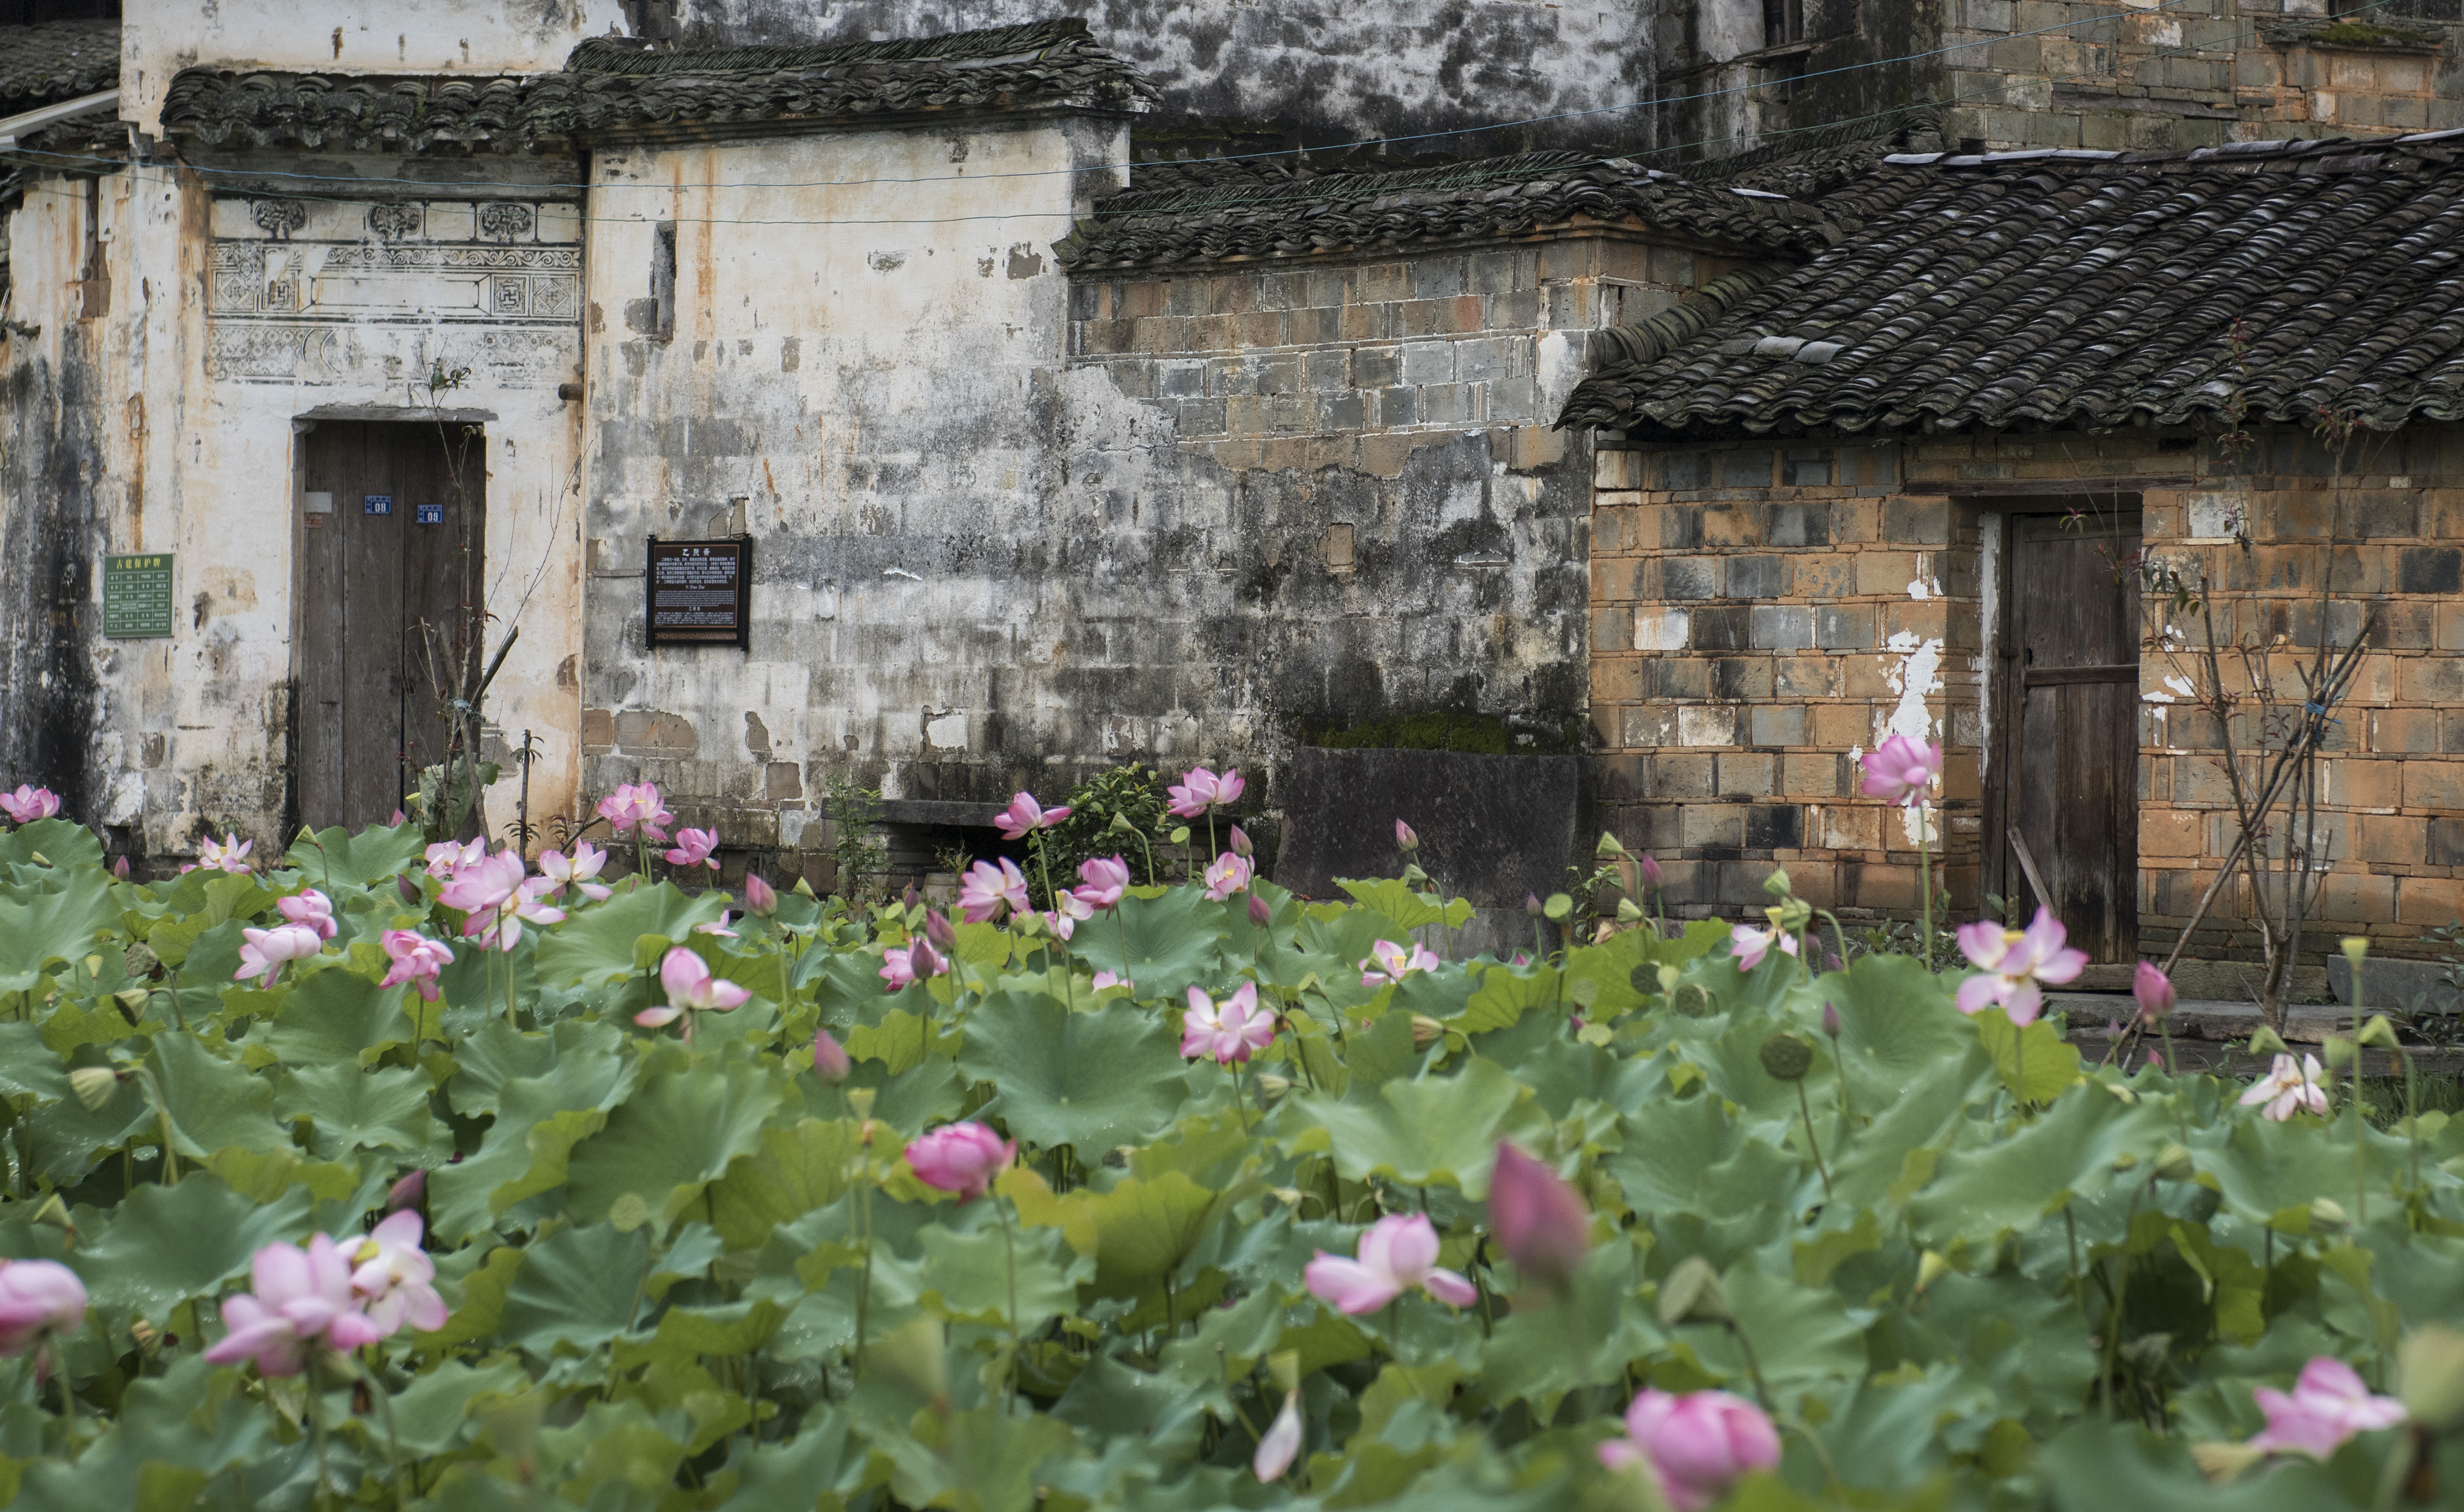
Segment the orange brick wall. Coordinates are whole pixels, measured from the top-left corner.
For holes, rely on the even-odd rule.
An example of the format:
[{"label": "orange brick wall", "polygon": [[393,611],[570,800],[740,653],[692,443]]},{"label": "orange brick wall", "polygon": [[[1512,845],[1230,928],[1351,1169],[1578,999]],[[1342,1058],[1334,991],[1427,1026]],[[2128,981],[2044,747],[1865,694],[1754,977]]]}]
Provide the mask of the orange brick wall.
[{"label": "orange brick wall", "polygon": [[[2434,427],[2349,448],[2340,488],[2333,455],[2301,433],[2265,434],[2237,456],[2188,433],[1929,440],[1844,445],[1758,442],[1599,451],[1593,528],[1591,729],[1596,747],[1595,792],[1609,829],[1660,856],[1680,913],[1735,915],[1763,904],[1762,878],[1784,864],[1801,892],[1856,920],[1912,909],[1917,855],[1903,821],[1857,793],[1857,753],[1915,723],[1946,746],[1946,780],[1934,825],[1962,913],[1977,908],[1981,798],[1983,489],[2025,493],[2062,480],[2141,493],[2145,545],[2187,570],[2203,565],[2218,585],[2219,629],[2271,644],[2279,679],[2316,634],[2318,580],[2331,514],[2345,522],[2336,556],[2335,596],[2379,604],[2370,649],[2325,768],[2322,855],[2329,867],[2313,950],[2362,930],[2404,952],[2422,928],[2464,916],[2464,429]],[[2141,947],[2169,946],[2230,842],[2233,823],[2211,731],[2174,705],[2188,664],[2142,653]],[[2236,882],[2194,943],[2201,955],[2244,954],[2249,898]],[[2335,616],[2344,635],[2360,615],[2349,602]]]}]

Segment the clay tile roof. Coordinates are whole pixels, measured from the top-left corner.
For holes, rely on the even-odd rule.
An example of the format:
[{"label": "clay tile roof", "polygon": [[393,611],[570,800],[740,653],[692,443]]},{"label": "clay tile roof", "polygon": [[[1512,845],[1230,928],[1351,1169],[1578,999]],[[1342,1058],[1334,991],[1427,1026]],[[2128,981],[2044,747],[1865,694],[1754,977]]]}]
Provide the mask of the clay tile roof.
[{"label": "clay tile roof", "polygon": [[0,28],[0,117],[19,114],[56,100],[73,99],[112,89],[118,82],[121,60],[121,22],[114,20],[76,20]]},{"label": "clay tile roof", "polygon": [[838,118],[1071,105],[1099,109],[1144,109],[1159,98],[1151,83],[1090,36],[1083,21],[1065,19],[931,38],[792,47],[650,50],[619,39],[590,38],[577,45],[559,73],[520,77],[364,77],[186,69],[171,80],[163,113],[165,131],[214,144],[402,150],[561,150],[587,138],[724,126],[765,127]]},{"label": "clay tile roof", "polygon": [[2182,154],[1900,154],[1874,171],[1898,196],[1837,244],[1752,289],[1728,291],[1715,317],[1668,344],[1639,343],[1584,381],[1571,397],[1560,423],[1619,429],[1644,437],[2062,428],[2179,423],[2245,407],[2251,420],[2297,421],[2332,407],[2377,428],[2464,414],[2464,133],[2421,134],[2393,140],[2252,143]]},{"label": "clay tile roof", "polygon": [[1564,151],[1461,161],[1401,169],[1342,167],[1327,172],[1281,159],[1196,165],[1139,165],[1131,190],[1104,198],[1055,250],[1061,265],[1079,272],[1306,254],[1342,248],[1367,250],[1468,236],[1522,233],[1584,215],[1605,223],[1630,220],[1745,247],[1805,254],[1829,245],[1841,233],[1822,211],[1767,191],[1698,186],[1627,161]]}]

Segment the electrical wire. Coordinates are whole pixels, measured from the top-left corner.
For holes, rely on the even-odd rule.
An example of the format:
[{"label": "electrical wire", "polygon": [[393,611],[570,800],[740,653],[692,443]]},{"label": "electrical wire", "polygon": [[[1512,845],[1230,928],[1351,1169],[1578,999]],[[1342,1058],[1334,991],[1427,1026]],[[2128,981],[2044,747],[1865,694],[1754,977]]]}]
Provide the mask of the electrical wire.
[{"label": "electrical wire", "polygon": [[[1077,221],[1075,211],[1022,211],[952,216],[893,216],[868,218],[837,218],[685,216],[649,211],[625,214],[596,215],[577,212],[575,219],[583,225],[731,225],[771,227],[866,227],[1055,220]],[[752,181],[720,184],[641,186],[527,184],[502,186],[514,189],[582,189],[594,192],[612,187],[649,188],[679,192],[689,189],[753,189],[855,187],[869,184],[910,184],[969,180],[965,175],[913,178],[803,183],[770,183]],[[1766,139],[1823,131],[1928,109],[1952,110],[1962,106],[1987,102],[1983,97],[1943,101],[1917,101],[1808,126],[1780,128],[1757,134]],[[351,185],[404,184],[434,190],[463,187],[420,180],[344,175],[258,174],[247,169],[209,169],[187,164],[176,164],[155,181],[176,184],[178,172],[216,172],[256,177],[284,177]],[[1330,183],[1320,194],[1304,192],[1305,180],[1290,186],[1265,186],[1257,202],[1287,206],[1358,197],[1356,190],[1348,190],[1339,183]],[[1714,145],[1736,138],[1722,136],[1571,162],[1564,166],[1564,171]],[[158,171],[157,166],[137,161],[18,148],[19,156],[38,155],[124,170],[141,179]],[[295,190],[285,197],[315,203],[351,205],[391,203],[370,195],[323,194]],[[2192,3],[2196,0],[2161,0],[2147,10],[2090,18],[2067,25],[2086,25],[2106,20],[2127,20],[2129,16],[2153,14],[2167,6]],[[2215,48],[2184,46],[2152,50],[2143,61],[2181,56]],[[1861,68],[1881,67],[1955,50],[1946,49],[1825,72],[1843,73]],[[2049,84],[2099,77],[2101,70],[2080,70],[2066,74],[2043,76]],[[1067,169],[975,176],[974,182],[989,182],[998,177],[1021,177],[1098,169]],[[2383,9],[2396,0],[2366,0],[2344,13],[2349,16]],[[1188,163],[1241,160],[1240,159],[1173,160],[1153,164],[1109,165],[1103,167],[1177,167]],[[1733,88],[1660,102],[1674,103],[1740,92]],[[2238,30],[2233,38],[2236,46],[2257,37],[2256,28]],[[1498,129],[1530,122],[1516,122],[1462,130],[1465,131]],[[1529,173],[1496,175],[1498,183],[1529,177]],[[2035,35],[2064,29],[2057,26],[2017,35]],[[1820,75],[1807,75],[1790,82],[1798,83]],[[1411,141],[1419,138],[1391,138],[1376,141]],[[1739,88],[1769,88],[1769,83]],[[1564,117],[1531,118],[1541,122]],[[2010,40],[2007,34],[1990,40]],[[1231,201],[1222,209],[1243,202]]]},{"label": "electrical wire", "polygon": [[[1066,168],[1012,170],[979,174],[947,174],[814,181],[766,181],[636,184],[544,182],[525,187],[555,190],[598,191],[624,189],[678,192],[689,189],[825,189],[957,182],[987,182],[995,179],[1072,175],[1083,172],[1135,171],[1138,167],[1187,167],[1327,154],[1547,124],[1560,122],[1710,100],[1775,86],[1777,80],[1727,86],[1687,95],[1645,99],[1611,105],[1398,136],[1368,138],[1328,145],[1152,162],[1111,162]],[[1803,74],[1784,82],[1800,86],[1812,80],[1919,62],[1965,51],[2159,12],[2200,0],[2158,0],[2148,8],[2096,15],[2032,30],[2004,33],[1888,58],[1868,60]],[[270,180],[436,187],[428,180],[361,175],[323,175],[278,170],[183,165],[197,172]],[[1629,159],[1715,144],[1727,138],[1712,138],[1702,142],[1617,153]],[[43,151],[40,155],[91,164],[126,166],[125,161]],[[2376,9],[2393,0],[2374,0],[2349,13]]]}]

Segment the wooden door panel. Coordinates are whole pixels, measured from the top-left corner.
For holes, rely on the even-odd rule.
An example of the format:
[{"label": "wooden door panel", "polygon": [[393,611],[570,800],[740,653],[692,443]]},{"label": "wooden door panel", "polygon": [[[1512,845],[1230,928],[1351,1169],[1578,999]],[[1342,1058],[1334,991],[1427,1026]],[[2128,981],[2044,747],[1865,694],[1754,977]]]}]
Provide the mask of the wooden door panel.
[{"label": "wooden door panel", "polygon": [[2139,601],[2131,564],[2138,546],[2138,515],[2109,512],[2081,522],[2058,517],[2013,517],[2009,524],[1997,718],[2002,721],[1999,790],[1989,805],[2034,859],[2048,896],[2038,900],[2014,856],[2001,871],[2004,896],[2048,903],[2069,927],[2072,941],[2100,962],[2128,961],[2136,952],[2138,762],[2137,735]]},{"label": "wooden door panel", "polygon": [[[458,501],[453,497],[434,425],[328,421],[307,434],[303,468],[306,488],[334,495],[334,511],[322,527],[301,531],[299,791],[302,820],[313,826],[383,824],[416,785],[420,767],[442,760],[448,724],[444,700],[473,656],[467,607],[480,592],[476,566],[484,523],[484,500]],[[444,505],[444,523],[422,527],[415,521],[420,503]],[[426,645],[428,626],[443,636],[433,669]],[[472,439],[473,468],[484,469],[484,443]],[[383,515],[366,512],[370,495],[392,501]]]}]

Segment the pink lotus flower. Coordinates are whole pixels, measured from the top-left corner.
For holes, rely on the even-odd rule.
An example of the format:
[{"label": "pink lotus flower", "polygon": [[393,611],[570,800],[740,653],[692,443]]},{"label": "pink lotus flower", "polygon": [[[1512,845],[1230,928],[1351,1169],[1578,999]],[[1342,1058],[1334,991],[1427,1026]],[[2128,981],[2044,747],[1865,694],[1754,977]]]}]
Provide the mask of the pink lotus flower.
[{"label": "pink lotus flower", "polygon": [[2253,1397],[2267,1417],[2267,1427],[2249,1441],[2250,1447],[2275,1453],[2301,1453],[2324,1459],[2355,1434],[2398,1426],[2409,1416],[2402,1402],[2392,1397],[2372,1395],[2360,1376],[2347,1364],[2329,1356],[2317,1356],[2304,1366],[2290,1395],[2265,1387],[2254,1389]]},{"label": "pink lotus flower", "polygon": [[1441,963],[1439,958],[1415,942],[1407,950],[1405,945],[1380,939],[1373,943],[1371,957],[1358,963],[1362,970],[1361,986],[1374,989],[1391,983],[1399,985],[1405,976],[1416,971],[1435,970]]},{"label": "pink lotus flower", "polygon": [[402,808],[398,807],[392,812],[387,822],[387,827],[396,828],[401,827],[408,822],[407,815]]},{"label": "pink lotus flower", "polygon": [[976,861],[962,880],[959,901],[963,917],[972,923],[997,920],[1006,913],[1026,913],[1030,908],[1025,878],[1015,863],[1004,856],[997,862]]},{"label": "pink lotus flower", "polygon": [[878,973],[888,984],[891,991],[902,990],[915,982],[947,971],[947,963],[933,952],[928,941],[913,940],[908,946],[885,948],[884,963]]},{"label": "pink lotus flower", "polygon": [[1270,925],[1273,915],[1272,910],[1261,896],[1254,891],[1249,894],[1246,908],[1247,916],[1253,926],[1264,929]]},{"label": "pink lotus flower", "polygon": [[1548,1167],[1509,1144],[1500,1143],[1491,1178],[1489,1202],[1491,1233],[1521,1275],[1545,1286],[1563,1285],[1579,1267],[1590,1246],[1591,1218],[1580,1197]]},{"label": "pink lotus flower", "polygon": [[653,782],[636,785],[620,785],[596,806],[596,812],[608,821],[612,834],[619,836],[633,836],[642,841],[665,841],[668,836],[664,827],[673,822],[673,815],[663,808],[658,788]]},{"label": "pink lotus flower", "polygon": [[1395,822],[1395,834],[1398,848],[1407,855],[1417,851],[1419,843],[1415,831],[1403,819],[1397,818]]},{"label": "pink lotus flower", "polygon": [[1091,858],[1082,862],[1078,870],[1083,884],[1072,890],[1072,895],[1094,910],[1108,910],[1117,906],[1131,880],[1130,869],[1118,855],[1108,858]]},{"label": "pink lotus flower", "polygon": [[1240,825],[1230,826],[1226,844],[1231,853],[1244,860],[1253,859],[1255,848],[1252,839]]},{"label": "pink lotus flower", "polygon": [[817,1028],[813,1044],[813,1068],[816,1075],[825,1084],[835,1085],[845,1081],[851,1073],[851,1061],[844,1046],[825,1028]]},{"label": "pink lotus flower", "polygon": [[429,939],[413,930],[386,930],[382,937],[383,947],[393,963],[379,985],[384,988],[409,985],[428,1002],[435,1002],[439,994],[438,980],[442,967],[454,960],[451,950],[444,942]]},{"label": "pink lotus flower", "polygon": [[690,1041],[693,1029],[692,1014],[704,1012],[730,1012],[752,997],[748,988],[714,976],[707,964],[695,951],[684,946],[675,946],[664,958],[660,973],[661,983],[669,997],[669,1004],[640,1011],[633,1017],[638,1026],[657,1028],[684,1017],[683,1040]]},{"label": "pink lotus flower", "polygon": [[1134,990],[1133,983],[1129,979],[1108,970],[1096,970],[1090,984],[1091,990],[1099,992],[1117,987]]},{"label": "pink lotus flower", "polygon": [[1288,1390],[1281,1410],[1265,1434],[1260,1438],[1253,1455],[1252,1473],[1261,1484],[1270,1483],[1282,1478],[1288,1470],[1304,1443],[1304,1429],[1298,1411],[1299,1391]]},{"label": "pink lotus flower", "polygon": [[695,924],[692,929],[693,933],[735,939],[739,938],[737,932],[729,926],[732,911],[723,907],[718,920]]},{"label": "pink lotus flower", "polygon": [[1437,1266],[1441,1241],[1425,1214],[1389,1214],[1371,1226],[1359,1240],[1356,1258],[1344,1258],[1320,1250],[1305,1268],[1304,1281],[1310,1294],[1353,1317],[1380,1309],[1407,1291],[1421,1287],[1440,1301],[1458,1307],[1471,1306],[1479,1300],[1476,1288],[1460,1274]]},{"label": "pink lotus flower", "polygon": [[323,941],[315,929],[304,924],[287,923],[269,929],[244,928],[239,969],[233,973],[233,981],[243,981],[263,977],[262,986],[271,989],[284,965],[291,961],[314,957],[321,952]]},{"label": "pink lotus flower", "polygon": [[73,1333],[83,1325],[88,1299],[80,1279],[65,1265],[48,1259],[0,1261],[0,1356],[16,1356],[50,1336]]},{"label": "pink lotus flower", "polygon": [[1922,802],[1942,769],[1943,753],[1939,744],[1921,745],[1905,735],[1893,735],[1860,761],[1866,772],[1860,786],[1861,793],[1901,805]]},{"label": "pink lotus flower", "polygon": [[253,848],[253,840],[241,841],[235,834],[227,834],[223,841],[218,842],[209,837],[200,840],[196,862],[182,865],[181,873],[200,869],[219,870],[229,874],[247,874],[253,869],[247,858]]},{"label": "pink lotus flower", "polygon": [[704,866],[715,871],[719,863],[712,857],[718,842],[715,833],[706,830],[689,828],[678,831],[675,836],[676,845],[664,854],[664,857],[671,865],[684,867]]},{"label": "pink lotus flower", "polygon": [[774,916],[779,904],[779,897],[773,886],[757,875],[748,873],[744,881],[744,894],[747,910],[753,916],[766,918]]},{"label": "pink lotus flower", "polygon": [[2143,1021],[2157,1022],[2170,1014],[2177,1003],[2177,993],[2166,973],[2150,962],[2143,960],[2134,967],[2133,991]]},{"label": "pink lotus flower", "polygon": [[2273,1122],[2287,1122],[2298,1112],[2306,1111],[2324,1116],[2329,1110],[2329,1097],[2320,1082],[2324,1071],[2316,1056],[2304,1054],[2298,1062],[2290,1053],[2276,1056],[2270,1073],[2245,1091],[2237,1101],[2243,1106],[2265,1103],[2262,1116]]},{"label": "pink lotus flower", "polygon": [[297,895],[277,900],[276,909],[288,923],[313,929],[322,941],[332,941],[338,933],[338,924],[333,915],[331,901],[321,892],[311,888]]},{"label": "pink lotus flower", "polygon": [[1244,982],[1219,1004],[1195,984],[1187,989],[1188,1008],[1184,1013],[1184,1037],[1179,1051],[1184,1057],[1210,1056],[1222,1065],[1247,1062],[1255,1052],[1270,1042],[1276,1031],[1276,1015],[1260,1010],[1255,982]]},{"label": "pink lotus flower", "polygon": [[424,1169],[414,1169],[395,1182],[388,1190],[385,1209],[387,1214],[424,1207],[426,1196],[427,1173]]},{"label": "pink lotus flower", "polygon": [[440,893],[438,902],[467,915],[462,930],[464,937],[491,939],[495,949],[510,952],[520,943],[523,920],[541,924],[562,922],[566,913],[542,901],[556,887],[547,878],[530,878],[521,856],[509,847],[474,864],[459,868]]},{"label": "pink lotus flower", "polygon": [[1083,919],[1091,918],[1093,911],[1067,892],[1057,894],[1055,909],[1042,913],[1040,917],[1046,929],[1059,940],[1067,942],[1072,939],[1077,923]]},{"label": "pink lotus flower", "polygon": [[1229,805],[1240,797],[1245,786],[1236,769],[1228,769],[1220,776],[1201,766],[1186,773],[1182,784],[1167,786],[1168,812],[1177,817],[1194,819],[1204,816],[1210,809]]},{"label": "pink lotus flower", "polygon": [[1625,1413],[1626,1436],[1598,1444],[1596,1452],[1602,1463],[1614,1470],[1639,1463],[1652,1473],[1664,1499],[1676,1512],[1701,1512],[1713,1504],[1736,1479],[1749,1471],[1773,1468],[1780,1459],[1780,1444],[1774,1426],[1759,1406],[1726,1391],[1710,1390],[1673,1394],[1649,1388],[1637,1396]]},{"label": "pink lotus flower", "polygon": [[931,1188],[957,1194],[964,1201],[984,1195],[998,1172],[1012,1161],[1016,1152],[1015,1141],[1005,1142],[980,1123],[961,1122],[935,1128],[908,1145],[905,1157],[919,1180]]},{"label": "pink lotus flower", "polygon": [[1252,878],[1253,869],[1250,861],[1234,853],[1228,851],[1221,854],[1204,872],[1205,897],[1212,901],[1221,901],[1239,892],[1246,890]]},{"label": "pink lotus flower", "polygon": [[1005,838],[1015,841],[1023,838],[1032,832],[1056,826],[1067,817],[1072,811],[1067,806],[1043,810],[1029,792],[1018,791],[1009,806],[996,816],[994,821]]},{"label": "pink lotus flower", "polygon": [[442,1328],[450,1316],[447,1306],[433,1285],[435,1267],[421,1246],[424,1225],[417,1212],[400,1211],[383,1219],[352,1252],[351,1288],[363,1306],[369,1323],[386,1337],[407,1325],[422,1332]]},{"label": "pink lotus flower", "polygon": [[113,875],[119,879],[125,880],[131,876],[129,857],[125,853],[115,857],[112,866]]},{"label": "pink lotus flower", "polygon": [[1663,872],[1659,862],[1648,853],[1640,853],[1638,857],[1639,874],[1643,885],[1656,888],[1663,883]]},{"label": "pink lotus flower", "polygon": [[1774,945],[1784,953],[1793,956],[1800,955],[1800,945],[1795,936],[1777,929],[1765,929],[1744,924],[1735,924],[1730,931],[1732,955],[1740,971],[1750,972],[1758,967]]},{"label": "pink lotus flower", "polygon": [[484,839],[474,838],[467,842],[441,841],[428,845],[424,854],[427,875],[441,881],[450,879],[459,869],[476,864],[486,858],[487,853]]},{"label": "pink lotus flower", "polygon": [[0,813],[5,813],[13,823],[26,824],[56,814],[60,808],[60,799],[50,790],[21,784],[12,793],[0,793]]},{"label": "pink lotus flower", "polygon": [[570,857],[556,850],[544,852],[538,861],[541,877],[553,885],[548,896],[560,896],[569,887],[592,901],[605,901],[612,896],[612,889],[594,880],[600,875],[607,857],[605,852],[585,840],[577,842]]},{"label": "pink lotus flower", "polygon": [[328,1235],[318,1233],[304,1249],[277,1242],[258,1250],[252,1264],[253,1292],[231,1298],[221,1304],[228,1334],[205,1352],[206,1361],[219,1366],[253,1359],[261,1374],[280,1377],[299,1374],[306,1363],[308,1346],[320,1343],[346,1353],[385,1335],[363,1312],[362,1301],[352,1289],[352,1260]]},{"label": "pink lotus flower", "polygon": [[1956,941],[1969,961],[1986,974],[1967,978],[1958,990],[1956,1002],[1961,1012],[1974,1014],[1991,1003],[2000,1005],[2013,1026],[2024,1027],[2035,1020],[2042,1007],[2040,985],[2059,986],[2075,981],[2086,964],[2085,952],[2066,946],[2066,927],[2042,905],[2026,931],[2008,931],[1989,921],[1976,921],[1957,930]]}]

